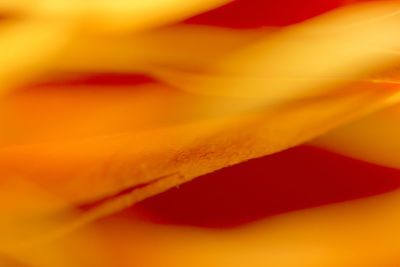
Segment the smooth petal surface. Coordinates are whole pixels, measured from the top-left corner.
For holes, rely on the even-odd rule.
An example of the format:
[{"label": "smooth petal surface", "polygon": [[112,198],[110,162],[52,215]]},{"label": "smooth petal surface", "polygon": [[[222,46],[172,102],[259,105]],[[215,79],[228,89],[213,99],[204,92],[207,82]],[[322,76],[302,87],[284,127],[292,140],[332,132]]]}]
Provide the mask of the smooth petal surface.
[{"label": "smooth petal surface", "polygon": [[[345,266],[360,262],[372,266],[394,261],[397,248],[388,235],[397,236],[398,215],[393,211],[398,201],[397,192],[382,197],[285,215],[227,232],[177,227],[165,227],[111,216],[140,201],[208,173],[251,159],[275,153],[311,140],[336,128],[396,104],[400,101],[400,92],[396,79],[384,80],[379,75],[392,68],[399,58],[398,49],[399,4],[395,2],[380,2],[343,9],[300,24],[276,31],[236,31],[207,27],[177,25],[142,33],[138,31],[174,22],[220,4],[225,1],[173,1],[121,2],[99,1],[83,6],[66,1],[42,1],[30,16],[47,18],[58,17],[57,27],[74,17],[73,31],[65,37],[71,41],[60,56],[54,59],[55,72],[65,79],[82,71],[100,71],[145,73],[144,81],[119,84],[62,83],[42,85],[16,90],[0,98],[0,169],[0,251],[7,263],[24,264],[41,267],[54,266],[129,266],[133,264],[147,266],[228,266]],[[52,57],[54,50],[59,51],[58,43],[47,47],[54,37],[43,40],[44,57],[31,58],[30,64]],[[388,241],[388,250],[377,252],[366,261],[363,254],[376,248],[366,242],[367,237],[378,242]],[[19,48],[5,57],[11,63],[3,66],[4,74],[18,54]],[[111,256],[103,262],[96,259],[99,253]],[[46,68],[41,65],[32,67],[33,74]],[[112,255],[107,253],[110,244],[114,244]],[[26,62],[23,55],[14,62]],[[15,41],[12,37],[8,47],[12,48]],[[138,248],[131,254],[134,241]],[[356,245],[360,250],[348,252]],[[135,12],[139,20],[131,20]],[[360,139],[359,146],[369,139]]]},{"label": "smooth petal surface", "polygon": [[[69,231],[96,219],[116,212],[152,195],[156,194],[206,173],[253,158],[277,152],[304,142],[339,125],[399,100],[398,90],[367,83],[359,85],[361,89],[347,89],[346,94],[331,95],[315,100],[295,103],[290,105],[240,116],[214,118],[205,120],[133,133],[117,134],[76,140],[51,142],[47,143],[4,147],[0,152],[0,169],[4,181],[18,177],[28,181],[63,200],[65,208],[105,198],[81,215],[77,214],[71,224],[68,216],[66,221],[61,220],[59,227],[65,231]],[[107,198],[124,190],[139,185],[143,186],[112,198]],[[4,194],[2,202],[11,202]],[[209,100],[203,104],[208,105]]]},{"label": "smooth petal surface", "polygon": [[76,22],[84,29],[94,32],[99,31],[99,32],[114,33],[147,29],[178,21],[230,2],[232,0],[195,0],[191,1],[177,0],[150,0],[146,1],[128,0],[105,0],[87,1],[65,0],[5,0],[0,2],[0,11],[4,14],[9,13],[13,15],[41,17],[43,19],[55,19],[63,21]]},{"label": "smooth petal surface", "polygon": [[312,144],[321,147],[355,158],[385,166],[391,167],[396,169],[400,168],[400,162],[397,155],[400,153],[400,143],[399,139],[400,129],[400,108],[397,104],[396,106],[386,109],[364,118],[334,130],[313,140]]},{"label": "smooth petal surface", "polygon": [[[56,263],[63,267],[84,263],[88,266],[110,266],[127,267],[136,264],[146,267],[171,266],[206,266],[224,267],[267,266],[265,265],[292,267],[303,266],[307,267],[334,266],[352,267],[360,264],[367,267],[386,266],[395,266],[399,263],[397,241],[400,235],[398,228],[400,218],[398,214],[399,191],[370,198],[305,210],[266,219],[239,229],[220,231],[199,228],[159,225],[136,220],[132,217],[126,218],[121,214],[98,221],[57,241],[18,250],[17,255],[25,255],[22,259],[36,266],[52,266]],[[63,252],[49,257],[37,252],[41,250]]]},{"label": "smooth petal surface", "polygon": [[374,72],[390,67],[398,61],[398,54],[391,52],[399,48],[399,39],[396,33],[400,22],[400,16],[397,12],[399,8],[399,3],[389,1],[355,5],[350,7],[342,8],[305,22],[288,27],[269,35],[263,40],[257,41],[238,51],[216,61],[213,67],[204,71],[179,70],[165,66],[154,66],[154,75],[188,91],[200,94],[237,97],[251,99],[262,105],[284,101],[289,101],[294,98],[302,98],[316,96],[340,85],[353,80],[364,79]]},{"label": "smooth petal surface", "polygon": [[36,76],[44,73],[49,67],[52,61],[61,50],[65,47],[69,40],[69,34],[72,30],[72,26],[68,23],[61,23],[52,24],[45,21],[35,20],[26,20],[18,22],[3,22],[1,26],[0,37],[0,48],[1,52],[0,59],[0,94],[2,95],[6,91],[25,84],[33,80]]},{"label": "smooth petal surface", "polygon": [[0,72],[1,91],[9,90],[27,83],[33,80],[43,80],[43,74],[49,71],[50,62],[54,60],[57,55],[64,53],[64,49],[67,44],[82,35],[98,32],[109,34],[124,32],[130,34],[143,30],[179,21],[193,15],[229,2],[229,0],[211,0],[187,1],[175,0],[129,1],[110,1],[106,0],[98,1],[49,1],[45,0],[27,1],[23,0],[11,1],[0,1],[0,11],[5,17],[10,16],[10,20],[2,21],[2,30],[0,38],[1,59]]},{"label": "smooth petal surface", "polygon": [[175,69],[203,71],[213,66],[216,61],[220,60],[270,34],[275,28],[266,28],[254,30],[237,30],[219,27],[179,24],[130,35],[124,35],[111,38],[107,35],[81,36],[75,39],[58,59],[54,63],[55,70],[61,72],[89,72],[124,73],[146,73],[151,74],[151,65],[162,66]]}]

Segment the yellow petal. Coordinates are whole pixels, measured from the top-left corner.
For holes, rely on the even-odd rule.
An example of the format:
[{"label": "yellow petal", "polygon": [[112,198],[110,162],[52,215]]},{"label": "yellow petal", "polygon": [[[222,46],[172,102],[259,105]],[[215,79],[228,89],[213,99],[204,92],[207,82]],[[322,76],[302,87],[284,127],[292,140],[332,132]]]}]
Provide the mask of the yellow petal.
[{"label": "yellow petal", "polygon": [[[70,209],[79,204],[105,199],[88,212],[84,213],[71,224],[67,224],[59,232],[65,232],[127,207],[145,198],[209,172],[253,158],[270,154],[307,141],[333,128],[399,101],[400,93],[393,85],[386,88],[380,84],[368,83],[356,83],[325,94],[319,91],[319,98],[298,99],[303,96],[309,96],[308,92],[304,94],[305,88],[313,88],[314,83],[309,81],[304,83],[290,78],[291,89],[283,94],[285,90],[258,98],[236,99],[231,97],[231,92],[236,93],[231,83],[210,83],[220,86],[229,93],[227,97],[201,96],[175,91],[170,95],[183,94],[186,102],[184,106],[173,106],[170,115],[156,109],[153,126],[150,121],[145,130],[140,127],[122,131],[120,121],[114,126],[114,115],[107,111],[103,122],[104,113],[94,105],[86,110],[88,117],[75,122],[73,117],[65,116],[72,129],[80,129],[81,125],[95,121],[91,130],[79,132],[76,136],[57,135],[60,129],[49,127],[44,131],[38,131],[27,144],[5,142],[0,151],[0,170],[5,181],[17,178],[25,180],[64,200]],[[362,74],[378,67],[383,69],[393,61],[392,57],[377,57],[382,52],[376,53],[368,47],[351,59],[360,59],[357,74]],[[378,24],[370,30],[383,38],[378,41],[378,48],[387,47],[391,48],[400,41],[396,39],[397,19]],[[348,71],[348,57],[331,58],[330,63],[318,61],[311,71],[313,75],[332,69],[337,70],[341,67]],[[263,72],[263,66],[251,58],[260,50],[256,48],[237,61],[227,61],[240,73],[243,67]],[[282,104],[260,108],[252,112],[231,115],[233,111],[244,106],[253,108],[256,103],[266,104],[278,100],[292,100]],[[157,103],[165,96],[156,89],[153,94],[144,94],[143,103]],[[245,77],[240,76],[248,89],[256,90],[266,85],[251,82]],[[144,104],[129,114],[137,117],[148,111],[148,107]],[[338,85],[329,79],[317,84],[325,90]],[[381,13],[395,10],[398,5],[383,3]],[[107,198],[136,185],[142,187],[113,198]],[[293,53],[303,60],[297,63],[307,63],[301,48]],[[285,62],[289,60],[286,55],[276,55],[276,63]],[[317,42],[325,53],[333,46]],[[92,101],[105,101],[114,104],[113,100],[101,96]],[[362,18],[372,9],[361,7]],[[169,119],[167,124],[160,123],[160,117],[165,115]],[[328,20],[328,25],[335,27],[336,19]],[[366,35],[356,39],[360,44],[365,41]],[[349,55],[349,51],[356,52],[353,47],[342,54]],[[297,67],[293,69],[302,74],[302,69]],[[0,201],[8,202],[8,195]],[[95,129],[101,125],[107,129]],[[167,77],[168,81],[180,83]],[[82,104],[90,104],[90,99]],[[292,89],[299,93],[292,93]]]},{"label": "yellow petal", "polygon": [[130,0],[98,0],[94,1],[60,0],[35,0],[34,2],[30,0],[8,0],[0,2],[0,10],[7,13],[18,14],[21,16],[34,16],[43,19],[54,19],[71,22],[79,22],[80,27],[91,32],[121,33],[120,32],[141,30],[179,21],[202,12],[218,7],[231,1],[232,0],[194,0],[190,1],[180,0],[150,0],[146,1]]},{"label": "yellow petal", "polygon": [[175,25],[132,35],[113,36],[101,35],[80,36],[74,39],[63,53],[55,62],[54,68],[58,71],[71,72],[112,72],[135,73],[151,73],[150,65],[163,66],[176,69],[197,70],[205,70],[214,64],[217,60],[223,58],[269,34],[274,29],[270,28],[254,30],[240,30],[194,25]]},{"label": "yellow petal", "polygon": [[[400,96],[398,91],[375,84],[360,84],[358,89],[347,88],[346,94],[329,95],[320,98],[243,115],[217,117],[162,127],[151,128],[145,131],[141,131],[68,141],[62,140],[47,143],[4,147],[0,151],[0,168],[4,180],[17,176],[39,185],[51,193],[64,199],[69,203],[81,204],[110,196],[133,186],[145,185],[131,192],[99,204],[70,227],[75,227],[129,206],[138,201],[206,173],[253,158],[271,154],[307,141],[339,125],[397,101]],[[182,111],[176,110],[176,114],[191,112],[186,106]],[[200,109],[204,110],[211,102],[204,101]],[[199,101],[195,96],[192,103]]]},{"label": "yellow petal", "polygon": [[143,1],[131,0],[127,1],[103,0],[91,2],[86,6],[91,24],[95,27],[102,30],[119,31],[129,29],[142,29],[161,25],[182,20],[191,16],[219,6],[232,0],[194,0],[190,1],[180,0],[157,0]]},{"label": "yellow petal", "polygon": [[343,126],[313,140],[312,144],[339,153],[355,158],[363,160],[377,164],[394,168],[400,168],[400,160],[398,156],[400,152],[400,142],[399,138],[400,132],[400,106],[396,106],[386,109],[351,123]]},{"label": "yellow petal", "polygon": [[50,63],[66,44],[69,39],[69,33],[71,29],[69,24],[50,23],[42,21],[30,20],[16,22],[4,23],[0,32],[0,85],[1,83],[0,92],[3,92],[12,88],[23,85],[32,80],[36,75],[41,74],[49,68]]},{"label": "yellow petal", "polygon": [[[53,266],[59,260],[66,259],[59,266],[71,266],[71,262],[79,265],[83,263],[98,267],[111,265],[121,267],[136,265],[150,267],[182,267],[187,266],[200,267],[204,266],[217,267],[277,266],[282,267],[300,267],[341,266],[345,267],[362,266],[372,267],[381,266],[396,266],[398,262],[398,240],[400,236],[398,207],[400,203],[400,196],[398,191],[386,195],[294,212],[266,219],[240,228],[228,230],[217,230],[179,226],[170,226],[147,223],[131,217],[115,216],[106,218],[91,224],[74,233],[52,242],[31,247],[19,251],[24,257],[20,259],[34,262],[39,266]],[[58,258],[37,251],[58,252]]]},{"label": "yellow petal", "polygon": [[254,103],[261,105],[294,99],[315,96],[352,80],[357,80],[376,71],[389,67],[399,60],[399,54],[388,52],[399,48],[400,38],[397,32],[400,22],[400,16],[397,11],[400,7],[398,2],[385,1],[358,5],[340,9],[302,23],[288,27],[268,36],[263,40],[253,43],[231,55],[217,59],[213,67],[205,71],[199,72],[188,70],[182,70],[155,65],[153,69],[154,75],[176,86],[197,94],[228,96],[246,98],[253,98]]}]

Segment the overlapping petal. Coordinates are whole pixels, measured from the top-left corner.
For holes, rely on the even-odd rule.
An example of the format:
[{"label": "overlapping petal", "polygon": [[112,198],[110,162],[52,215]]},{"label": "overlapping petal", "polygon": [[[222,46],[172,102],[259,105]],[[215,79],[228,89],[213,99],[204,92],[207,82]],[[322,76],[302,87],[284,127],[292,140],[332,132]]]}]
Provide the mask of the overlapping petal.
[{"label": "overlapping petal", "polygon": [[[175,26],[127,36],[123,34],[176,21],[225,1],[134,1],[124,2],[98,1],[86,6],[51,1],[41,2],[32,17],[59,18],[55,26],[59,27],[64,19],[82,23],[68,25],[72,31],[67,37],[67,45],[54,44],[46,47],[58,31],[41,27],[33,29],[44,30],[43,47],[40,38],[34,47],[42,49],[47,56],[26,59],[25,54],[14,60],[15,52],[3,69],[17,70],[15,62],[29,62],[25,70],[44,71],[48,67],[55,73],[64,75],[84,71],[101,71],[143,73],[154,78],[141,85],[107,86],[91,85],[71,86],[49,85],[16,90],[0,99],[2,115],[0,122],[1,135],[0,150],[0,204],[2,218],[0,250],[6,257],[17,258],[33,266],[72,266],[83,263],[80,249],[86,244],[96,252],[108,250],[108,240],[119,243],[124,260],[116,266],[142,265],[147,266],[186,266],[191,258],[206,254],[208,266],[278,265],[283,266],[319,266],[331,259],[333,266],[363,262],[361,253],[347,253],[350,244],[360,246],[363,251],[371,251],[371,247],[362,242],[371,227],[393,230],[398,219],[392,209],[380,211],[387,201],[397,202],[397,193],[384,197],[287,215],[227,233],[172,227],[161,227],[126,221],[97,221],[140,201],[204,174],[254,158],[275,153],[311,140],[340,126],[395,104],[400,100],[400,92],[395,80],[386,81],[375,74],[389,70],[398,60],[399,5],[396,1],[359,5],[280,30],[239,31],[197,26]],[[331,144],[353,142],[364,128],[376,125],[388,127],[392,122],[385,111],[320,138],[314,143],[329,148]],[[397,167],[396,161],[363,154],[359,147],[366,143],[373,147],[368,138],[360,140],[351,152],[345,144],[334,148],[350,155]],[[378,253],[368,264],[380,264],[385,256],[394,260],[394,250]],[[140,242],[135,255],[131,258],[125,243]],[[360,238],[355,241],[336,235],[338,228]],[[159,8],[154,17],[140,16],[141,20],[130,20],[134,14],[147,14]],[[88,265],[102,266],[88,249]],[[365,219],[371,222],[353,232],[348,223],[362,224]],[[311,236],[305,235],[313,232],[316,218],[322,230]],[[373,217],[362,208],[369,205],[375,206]],[[49,249],[49,255],[38,253],[38,249]],[[9,43],[21,42],[19,34]],[[50,59],[53,65],[36,63]],[[203,266],[205,262],[197,261],[191,266]],[[389,235],[387,231],[377,231],[373,234]],[[96,235],[97,231],[105,235],[102,241]],[[76,9],[64,11],[65,4]],[[186,244],[194,239],[198,240],[191,246]],[[176,256],[175,251],[185,252]]]}]

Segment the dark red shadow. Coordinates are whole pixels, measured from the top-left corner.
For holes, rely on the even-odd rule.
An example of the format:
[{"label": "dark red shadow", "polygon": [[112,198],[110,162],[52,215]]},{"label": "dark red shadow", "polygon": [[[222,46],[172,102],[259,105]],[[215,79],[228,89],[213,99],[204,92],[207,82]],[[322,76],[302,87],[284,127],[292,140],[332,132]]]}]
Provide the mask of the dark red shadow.
[{"label": "dark red shadow", "polygon": [[256,28],[266,26],[284,26],[300,22],[309,18],[316,16],[333,9],[344,5],[359,2],[364,2],[367,0],[235,0],[227,5],[191,18],[186,21],[186,23],[219,26],[234,28]]},{"label": "dark red shadow", "polygon": [[82,88],[80,87],[100,86],[107,87],[111,86],[116,87],[125,87],[152,83],[156,83],[157,81],[151,77],[145,75],[134,73],[75,73],[70,76],[66,75],[65,77],[55,77],[46,82],[41,82],[36,84],[32,84],[27,88],[37,90],[50,87],[54,91],[56,86],[61,88],[68,87],[68,90],[71,90],[71,87]]},{"label": "dark red shadow", "polygon": [[217,228],[224,228],[235,227],[280,213],[375,195],[395,189],[400,186],[400,171],[352,159],[319,149],[306,146],[302,146],[279,153],[233,166],[198,178],[179,187],[148,199],[123,212],[124,216],[134,216],[148,221],[165,224],[184,225]]}]

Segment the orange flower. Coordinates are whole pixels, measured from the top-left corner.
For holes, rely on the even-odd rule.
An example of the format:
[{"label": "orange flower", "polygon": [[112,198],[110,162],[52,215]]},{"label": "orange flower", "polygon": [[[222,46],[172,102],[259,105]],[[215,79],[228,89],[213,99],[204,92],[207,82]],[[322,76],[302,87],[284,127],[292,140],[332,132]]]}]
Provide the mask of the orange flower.
[{"label": "orange flower", "polygon": [[[119,212],[143,200],[201,176],[252,159],[270,155],[306,142],[357,158],[397,168],[395,136],[392,131],[397,119],[397,107],[386,109],[400,100],[396,67],[399,55],[399,2],[391,1],[357,4],[339,8],[339,2],[313,10],[304,17],[289,14],[287,22],[280,15],[274,23],[256,21],[248,27],[220,26],[211,13],[196,17],[192,16],[227,3],[223,0],[182,1],[178,0],[121,1],[101,0],[82,3],[78,1],[32,1],[19,0],[0,3],[0,9],[5,15],[0,43],[2,94],[0,100],[0,137],[0,215],[0,252],[6,266],[263,266],[384,266],[397,263],[396,228],[399,219],[396,212],[397,191],[378,197],[295,212],[224,230],[161,224],[142,219],[140,206],[133,209],[133,216]],[[239,1],[210,12],[221,12],[244,4]],[[362,135],[372,129],[382,130],[375,135]],[[221,197],[230,186],[228,181],[221,188]],[[318,13],[325,13],[304,21]]]}]

